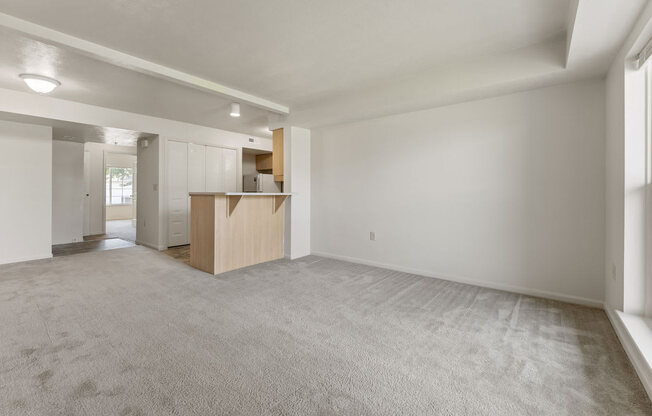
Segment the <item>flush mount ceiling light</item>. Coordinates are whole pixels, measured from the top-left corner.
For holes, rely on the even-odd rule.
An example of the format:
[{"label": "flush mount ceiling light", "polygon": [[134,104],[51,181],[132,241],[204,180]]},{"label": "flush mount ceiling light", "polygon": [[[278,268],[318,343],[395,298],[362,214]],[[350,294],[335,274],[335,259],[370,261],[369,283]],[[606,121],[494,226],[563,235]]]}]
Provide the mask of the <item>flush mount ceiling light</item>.
[{"label": "flush mount ceiling light", "polygon": [[46,94],[51,92],[57,87],[61,85],[61,83],[54,79],[44,76],[32,74],[19,74],[20,78],[27,84],[29,88],[38,93]]},{"label": "flush mount ceiling light", "polygon": [[240,107],[239,103],[232,103],[231,106],[230,116],[235,117],[240,117]]}]

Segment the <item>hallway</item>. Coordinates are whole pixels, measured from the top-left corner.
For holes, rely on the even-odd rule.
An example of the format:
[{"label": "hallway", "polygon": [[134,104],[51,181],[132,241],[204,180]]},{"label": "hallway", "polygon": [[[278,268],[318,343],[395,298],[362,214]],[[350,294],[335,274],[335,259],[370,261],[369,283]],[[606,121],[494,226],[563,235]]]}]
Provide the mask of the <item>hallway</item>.
[{"label": "hallway", "polygon": [[136,227],[133,225],[132,220],[111,220],[106,222],[106,238],[118,238],[129,241],[134,242],[136,241]]}]

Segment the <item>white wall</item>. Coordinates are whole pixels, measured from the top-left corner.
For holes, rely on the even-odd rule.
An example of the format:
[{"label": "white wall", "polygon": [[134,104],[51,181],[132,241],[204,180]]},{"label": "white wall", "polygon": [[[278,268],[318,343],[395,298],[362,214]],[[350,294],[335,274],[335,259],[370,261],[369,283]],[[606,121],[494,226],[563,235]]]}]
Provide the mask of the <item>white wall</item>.
[{"label": "white wall", "polygon": [[158,138],[148,139],[148,147],[137,146],[138,171],[137,178],[138,197],[137,208],[137,243],[157,249],[165,249],[167,232],[163,235],[159,237],[160,228],[162,224],[159,224],[159,208],[161,204],[159,188],[159,170],[163,168],[160,165],[160,152],[161,140]]},{"label": "white wall", "polygon": [[292,126],[285,126],[284,131],[284,178],[283,191],[292,193],[291,197],[286,199],[285,206],[284,243],[284,256],[295,259],[311,254],[311,230],[310,223],[311,213],[310,209],[311,197],[311,130]]},{"label": "white wall", "polygon": [[0,264],[51,257],[52,213],[52,129],[47,127],[0,121],[0,178],[0,186]]},{"label": "white wall", "polygon": [[52,141],[52,244],[62,244],[83,241],[83,225],[84,217],[83,206],[84,188],[83,167],[84,145],[80,143],[61,141]]},{"label": "white wall", "polygon": [[106,221],[119,220],[125,220],[132,219],[134,216],[133,208],[132,205],[115,205],[111,206],[106,206]]},{"label": "white wall", "polygon": [[90,152],[90,168],[91,172],[90,177],[90,235],[105,234],[105,209],[106,205],[105,194],[105,153],[136,155],[136,146],[121,146],[99,143],[89,142],[84,144],[84,150]]},{"label": "white wall", "polygon": [[[590,80],[417,112],[312,130],[312,252],[443,278],[600,306],[603,299],[604,225],[604,86],[603,80]],[[376,232],[376,241],[370,241],[370,231]]]},{"label": "white wall", "polygon": [[116,167],[133,168],[137,160],[136,153],[137,155],[136,146],[117,146],[117,152],[113,152],[112,149],[116,148],[116,146],[110,145],[104,145],[105,159],[105,167]]},{"label": "white wall", "polygon": [[621,59],[619,64],[614,63],[606,79],[605,97],[606,115],[605,119],[606,127],[605,154],[605,232],[605,303],[610,307],[623,310],[624,233],[623,229],[624,219],[624,88],[624,63]]}]

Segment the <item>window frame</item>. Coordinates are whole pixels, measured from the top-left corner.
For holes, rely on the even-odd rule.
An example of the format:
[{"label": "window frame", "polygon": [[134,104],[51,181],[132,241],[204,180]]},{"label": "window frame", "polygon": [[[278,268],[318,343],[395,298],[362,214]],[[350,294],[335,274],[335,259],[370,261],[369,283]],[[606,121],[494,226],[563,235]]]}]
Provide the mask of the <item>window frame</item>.
[{"label": "window frame", "polygon": [[[112,166],[105,166],[105,207],[133,206],[133,184],[134,170],[132,167]],[[130,198],[131,203],[113,203],[113,169],[126,169],[131,171],[132,185],[132,192]],[[124,202],[125,197],[123,194],[121,198]],[[107,175],[107,169],[108,171],[108,178]]]},{"label": "window frame", "polygon": [[645,72],[645,162],[645,250],[645,268],[643,314],[648,317],[652,317],[652,66],[648,60],[641,69]]}]

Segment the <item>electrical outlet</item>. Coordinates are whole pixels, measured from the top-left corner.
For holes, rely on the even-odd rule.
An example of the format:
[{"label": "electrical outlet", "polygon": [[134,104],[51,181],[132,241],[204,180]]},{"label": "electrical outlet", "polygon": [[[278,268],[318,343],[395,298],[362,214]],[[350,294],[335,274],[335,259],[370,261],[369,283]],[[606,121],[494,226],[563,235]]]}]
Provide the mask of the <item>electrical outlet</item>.
[{"label": "electrical outlet", "polygon": [[369,233],[369,237],[371,241],[375,241],[376,239],[375,231],[374,233],[373,231]]},{"label": "electrical outlet", "polygon": [[615,264],[612,263],[612,274],[611,276],[614,281],[616,280],[617,269],[616,268]]}]

